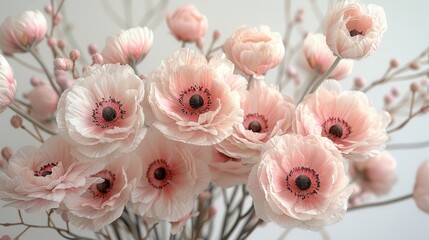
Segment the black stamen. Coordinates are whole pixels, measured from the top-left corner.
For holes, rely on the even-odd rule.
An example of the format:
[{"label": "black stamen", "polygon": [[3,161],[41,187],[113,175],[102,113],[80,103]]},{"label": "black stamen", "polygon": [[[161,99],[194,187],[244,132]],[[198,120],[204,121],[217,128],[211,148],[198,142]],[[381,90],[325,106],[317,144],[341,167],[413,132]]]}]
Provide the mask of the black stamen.
[{"label": "black stamen", "polygon": [[105,121],[109,122],[113,121],[116,117],[117,115],[116,111],[112,107],[108,106],[104,108],[103,108],[102,112],[102,116]]},{"label": "black stamen", "polygon": [[343,134],[343,130],[341,125],[339,124],[336,124],[332,125],[329,129],[329,134],[334,136],[338,138],[341,138]]},{"label": "black stamen", "polygon": [[304,191],[310,188],[311,186],[311,179],[306,175],[300,175],[295,179],[295,183],[298,188],[303,191]]},{"label": "black stamen", "polygon": [[100,183],[97,184],[96,187],[99,192],[103,193],[107,193],[110,187],[110,181],[106,179],[102,178],[104,179],[104,182]]},{"label": "black stamen", "polygon": [[154,175],[155,179],[160,180],[161,180],[165,179],[166,175],[166,169],[164,167],[160,167],[156,169],[155,168]]},{"label": "black stamen", "polygon": [[198,94],[194,94],[194,96],[193,94],[189,100],[189,102],[190,106],[194,109],[197,109],[203,106],[204,104],[204,99]]},{"label": "black stamen", "polygon": [[363,35],[363,32],[361,31],[359,31],[355,29],[354,29],[349,32],[351,37],[353,37],[357,35]]},{"label": "black stamen", "polygon": [[248,130],[251,130],[253,132],[259,132],[263,129],[262,128],[259,122],[255,120],[253,121],[251,121],[248,126]]}]

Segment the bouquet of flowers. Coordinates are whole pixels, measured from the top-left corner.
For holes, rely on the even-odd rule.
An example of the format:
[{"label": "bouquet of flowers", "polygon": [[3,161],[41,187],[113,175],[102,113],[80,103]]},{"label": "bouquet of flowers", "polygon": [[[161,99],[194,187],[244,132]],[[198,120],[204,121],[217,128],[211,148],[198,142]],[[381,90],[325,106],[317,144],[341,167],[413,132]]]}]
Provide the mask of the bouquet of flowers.
[{"label": "bouquet of flowers", "polygon": [[[347,212],[412,199],[423,212],[429,213],[429,162],[422,162],[413,178],[416,182],[407,195],[369,203],[368,199],[388,194],[397,180],[395,158],[387,149],[425,148],[428,142],[391,144],[392,135],[410,125],[418,117],[429,111],[429,47],[408,62],[403,64],[393,57],[381,78],[367,83],[364,77],[355,77],[351,87],[345,88],[339,81],[350,76],[354,63],[365,60],[377,51],[387,27],[386,13],[381,6],[354,0],[330,1],[325,14],[315,0],[308,0],[320,25],[319,29],[304,30],[305,17],[303,9],[293,10],[291,0],[285,0],[286,30],[283,35],[264,25],[239,25],[230,36],[222,36],[221,30],[214,30],[207,45],[208,18],[192,4],[181,5],[169,13],[169,0],[148,1],[142,22],[137,26],[132,23],[133,1],[124,0],[125,17],[121,17],[108,1],[102,1],[105,11],[124,29],[105,39],[104,47],[88,42],[87,54],[78,46],[72,25],[66,14],[66,0],[51,0],[42,10],[29,10],[0,19],[0,112],[14,112],[9,124],[36,143],[13,150],[14,146],[2,146],[0,164],[0,199],[5,205],[0,211],[15,209],[17,220],[10,216],[0,223],[0,240],[30,238],[32,232],[47,230],[57,238],[78,239],[248,239],[254,231],[268,223],[278,229],[285,229],[278,239],[285,239],[292,228],[299,228],[319,232],[327,239],[326,227],[341,221]],[[168,26],[170,44],[178,43],[177,49],[158,62],[148,60],[158,42],[155,29],[162,24]],[[406,82],[407,90],[394,87],[384,96],[384,106],[379,107],[368,97],[372,89],[399,81]],[[31,90],[18,97],[21,84],[14,63],[30,76]],[[38,215],[34,224],[27,220],[34,214]],[[149,70],[142,70],[141,65],[150,65]]]}]

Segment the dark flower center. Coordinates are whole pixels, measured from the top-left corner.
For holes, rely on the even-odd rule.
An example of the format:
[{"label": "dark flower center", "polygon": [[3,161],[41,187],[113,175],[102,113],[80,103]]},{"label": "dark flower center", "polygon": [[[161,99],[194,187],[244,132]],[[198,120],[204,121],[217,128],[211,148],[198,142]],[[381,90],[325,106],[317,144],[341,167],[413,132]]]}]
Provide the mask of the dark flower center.
[{"label": "dark flower center", "polygon": [[193,109],[197,109],[203,106],[204,105],[204,101],[200,94],[194,94],[194,96],[193,94],[189,100],[189,104]]},{"label": "dark flower center", "polygon": [[163,180],[166,176],[167,172],[166,174],[166,169],[164,167],[160,167],[156,169],[155,168],[154,175],[155,179],[159,180]]},{"label": "dark flower center", "polygon": [[310,188],[311,184],[311,179],[306,175],[300,175],[295,179],[295,183],[298,188],[303,191],[304,191]]},{"label": "dark flower center", "polygon": [[97,184],[96,187],[99,192],[103,193],[107,193],[111,186],[110,181],[107,179],[103,178],[104,180],[104,182],[100,183]]},{"label": "dark flower center", "polygon": [[334,136],[338,138],[341,138],[343,134],[343,130],[341,125],[339,124],[336,124],[332,125],[329,129],[329,134]]},{"label": "dark flower center", "polygon": [[363,35],[363,32],[361,31],[355,30],[357,29],[353,29],[349,32],[351,37],[353,37],[357,35]]},{"label": "dark flower center", "polygon": [[248,130],[251,130],[253,132],[259,132],[257,133],[261,132],[262,128],[259,122],[255,120],[253,121],[251,121],[248,126]]},{"label": "dark flower center", "polygon": [[41,167],[39,171],[34,171],[34,176],[41,177],[39,176],[44,177],[45,177],[52,174],[52,168],[58,165],[56,164],[58,163],[50,163]]},{"label": "dark flower center", "polygon": [[115,119],[117,115],[116,110],[109,106],[105,107],[104,107],[102,111],[102,117],[106,122],[110,122],[114,120]]}]

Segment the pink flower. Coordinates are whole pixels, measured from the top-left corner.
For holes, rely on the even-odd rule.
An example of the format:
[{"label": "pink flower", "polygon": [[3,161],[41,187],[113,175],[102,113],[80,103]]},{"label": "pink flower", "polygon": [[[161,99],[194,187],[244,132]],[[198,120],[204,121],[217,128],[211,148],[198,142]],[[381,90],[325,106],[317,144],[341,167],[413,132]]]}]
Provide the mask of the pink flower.
[{"label": "pink flower", "polygon": [[208,22],[206,17],[199,12],[195,6],[191,4],[187,4],[177,9],[173,14],[174,15],[167,14],[167,23],[170,30],[179,40],[189,42],[196,42],[203,38],[208,26]]},{"label": "pink flower", "polygon": [[245,163],[255,163],[259,161],[259,156],[262,149],[266,142],[275,135],[281,135],[291,131],[291,127],[294,117],[295,106],[292,99],[280,93],[276,86],[269,87],[261,80],[253,80],[244,100],[241,103],[241,107],[244,111],[245,116],[243,121],[234,125],[234,130],[232,135],[217,145],[216,148],[221,152],[231,157],[240,159]]},{"label": "pink flower", "polygon": [[224,46],[224,50],[228,58],[242,71],[258,79],[262,79],[268,70],[278,65],[283,58],[285,53],[285,49],[283,43],[281,33],[272,32],[268,26],[251,27],[243,26],[236,30],[230,38],[226,42]]},{"label": "pink flower", "polygon": [[168,59],[163,61],[152,77],[150,85],[149,102],[156,120],[152,125],[159,130],[168,138],[178,141],[199,145],[214,145],[232,134],[233,124],[243,122],[243,111],[240,107],[240,100],[245,91],[247,83],[243,77],[233,74],[234,65],[222,56],[213,57],[208,63],[203,55],[195,50],[187,49],[182,49],[172,54]]},{"label": "pink flower", "polygon": [[44,114],[46,115],[54,113],[56,111],[59,98],[57,93],[55,91],[51,86],[52,85],[43,83],[36,86],[28,93],[27,97],[30,102],[30,103],[32,110],[40,114]]},{"label": "pink flower", "polygon": [[324,226],[338,222],[346,212],[348,198],[352,189],[346,187],[348,182],[341,154],[328,139],[314,135],[304,136],[287,134],[280,136],[275,136],[268,142],[261,155],[261,162],[253,168],[249,176],[248,189],[253,199],[256,215],[264,221],[273,221],[284,228],[299,227],[315,230]]},{"label": "pink flower", "polygon": [[227,188],[229,187],[247,183],[248,176],[254,164],[246,164],[242,163],[242,160],[230,157],[217,150],[215,147],[212,147],[211,156],[211,160],[209,164],[210,170],[212,174],[212,181],[214,184],[223,188]]},{"label": "pink flower", "polygon": [[144,125],[144,115],[141,105],[144,94],[144,85],[137,75],[135,75],[133,69],[127,65],[118,65],[106,64],[97,68],[88,75],[82,78],[75,80],[74,84],[63,93],[59,101],[57,117],[58,129],[61,135],[72,145],[72,154],[79,157],[82,160],[101,159],[106,160],[117,158],[124,153],[132,152],[138,145],[143,138],[146,132],[146,128]]},{"label": "pink flower", "polygon": [[387,28],[386,17],[382,7],[372,4],[365,6],[358,0],[345,0],[343,1],[338,1],[330,13],[326,16],[324,24],[324,32],[326,36],[326,42],[336,56],[353,59],[361,59],[370,55],[375,51],[378,46],[383,35]]},{"label": "pink flower", "polygon": [[389,114],[383,110],[379,110],[372,106],[367,96],[363,93],[359,91],[342,91],[338,82],[333,80],[327,80],[322,85],[315,93],[308,96],[299,104],[295,112],[296,118],[293,127],[295,132],[302,135],[314,134],[326,137],[332,140],[337,147],[346,158],[353,160],[365,160],[370,157],[374,157],[382,152],[385,146],[388,136],[386,129],[391,119]]},{"label": "pink flower", "polygon": [[141,178],[137,181],[136,188],[132,193],[131,198],[131,205],[135,212],[142,216],[159,220],[173,221],[177,221],[190,212],[194,205],[194,199],[208,187],[211,179],[211,175],[206,160],[206,152],[200,147],[196,147],[173,141],[166,139],[156,130],[151,130],[142,142],[137,150],[137,154],[142,160],[142,166],[139,170],[142,174]]},{"label": "pink flower", "polygon": [[396,182],[397,178],[395,171],[396,163],[395,159],[387,152],[382,152],[382,153],[365,161],[361,162],[353,162],[350,168],[350,176],[360,187],[360,194],[365,193],[373,193],[378,196],[383,195],[389,193],[393,186]]},{"label": "pink flower", "polygon": [[1,54],[0,57],[0,113],[4,111],[9,105],[13,100],[15,95],[16,89],[16,81],[14,78],[13,70],[9,64],[6,60]]},{"label": "pink flower", "polygon": [[413,198],[415,202],[419,209],[427,213],[429,213],[429,161],[424,161],[419,167],[416,175],[416,179],[413,192]]},{"label": "pink flower", "polygon": [[[335,57],[330,48],[326,44],[326,38],[323,34],[317,33],[310,33],[305,39],[303,45],[303,50],[305,58],[307,62],[311,69],[322,75],[326,72],[333,63],[335,61]],[[354,61],[350,59],[342,59],[331,74],[330,73],[329,78],[338,80],[347,77],[351,73]]]},{"label": "pink flower", "polygon": [[138,170],[140,167],[140,161],[138,157],[132,153],[130,153],[112,161],[100,171],[90,176],[92,178],[98,179],[83,192],[68,194],[64,200],[63,210],[67,213],[67,217],[70,223],[83,230],[98,231],[104,226],[108,225],[121,216],[132,192],[135,186],[136,181],[141,175]]},{"label": "pink flower", "polygon": [[63,200],[65,196],[74,192],[78,192],[87,187],[96,179],[86,178],[99,171],[104,166],[100,164],[94,164],[80,163],[70,155],[69,145],[59,136],[54,136],[49,139],[38,149],[32,146],[28,146],[21,149],[10,159],[6,169],[0,172],[0,197],[3,201],[8,202],[6,205],[20,209],[24,209],[28,212],[36,212],[45,211],[53,208],[57,208]]},{"label": "pink flower", "polygon": [[40,42],[45,36],[47,29],[47,23],[45,18],[40,11],[36,10],[37,11],[26,11],[22,13],[15,16],[9,16],[4,20],[0,26],[0,49],[4,52],[10,54],[18,52],[23,52],[28,51],[28,48]]},{"label": "pink flower", "polygon": [[141,28],[142,27],[137,27],[126,30],[123,30],[118,34],[112,37],[108,37],[104,48],[101,53],[105,62],[110,63],[117,63],[124,64],[135,65],[141,62],[147,54],[151,48],[153,43],[153,34],[151,30],[147,27]]}]

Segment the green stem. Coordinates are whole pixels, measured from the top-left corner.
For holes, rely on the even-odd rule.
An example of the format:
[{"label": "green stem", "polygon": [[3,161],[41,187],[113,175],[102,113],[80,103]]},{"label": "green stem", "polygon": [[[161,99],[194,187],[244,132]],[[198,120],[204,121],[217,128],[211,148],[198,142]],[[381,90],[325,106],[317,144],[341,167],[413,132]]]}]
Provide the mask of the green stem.
[{"label": "green stem", "polygon": [[385,201],[373,203],[365,204],[348,208],[348,212],[351,211],[366,208],[382,206],[391,204],[395,203],[412,198],[412,194],[408,194],[406,195],[392,199]]},{"label": "green stem", "polygon": [[54,135],[58,134],[50,129],[49,129],[37,120],[32,117],[26,113],[21,109],[12,104],[11,103],[8,107],[18,114],[19,115],[25,119],[29,121],[38,127],[42,130],[49,134]]}]

